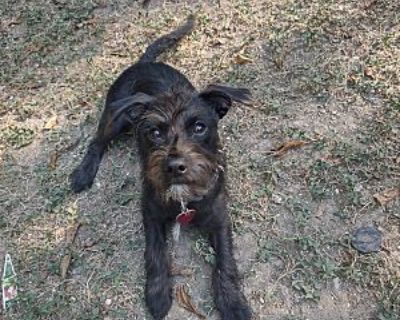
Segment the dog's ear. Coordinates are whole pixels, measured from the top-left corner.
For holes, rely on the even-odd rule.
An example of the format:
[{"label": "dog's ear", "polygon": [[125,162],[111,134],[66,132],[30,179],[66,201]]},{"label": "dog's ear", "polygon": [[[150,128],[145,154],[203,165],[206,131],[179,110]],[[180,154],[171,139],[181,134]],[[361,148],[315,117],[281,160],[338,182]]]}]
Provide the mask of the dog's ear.
[{"label": "dog's ear", "polygon": [[218,85],[209,85],[204,91],[200,92],[199,96],[212,106],[218,115],[220,119],[224,117],[227,113],[233,102],[236,102],[244,104],[250,104],[252,100],[250,91],[245,88],[233,88],[228,86]]},{"label": "dog's ear", "polygon": [[114,101],[110,104],[110,107],[113,113],[114,113],[112,117],[112,121],[116,119],[122,115],[126,115],[133,122],[143,111],[145,107],[155,99],[155,98],[151,96],[144,93],[139,92],[131,96],[121,99]]}]

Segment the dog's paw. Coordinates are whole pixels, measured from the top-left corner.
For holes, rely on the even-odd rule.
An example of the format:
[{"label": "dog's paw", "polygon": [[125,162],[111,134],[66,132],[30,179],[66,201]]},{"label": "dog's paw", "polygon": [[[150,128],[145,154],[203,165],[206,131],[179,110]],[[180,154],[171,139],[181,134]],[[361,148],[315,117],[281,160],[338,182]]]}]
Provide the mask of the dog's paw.
[{"label": "dog's paw", "polygon": [[170,310],[172,303],[172,295],[171,293],[165,294],[161,292],[157,292],[159,293],[147,294],[146,297],[146,304],[148,308],[150,313],[153,317],[156,320],[162,320],[167,315],[169,310]]},{"label": "dog's paw", "polygon": [[147,307],[155,320],[162,320],[168,313],[169,309],[171,309],[172,301],[172,286],[169,277],[165,274],[163,275],[158,275],[154,277],[148,277],[146,284],[146,290],[145,294]]},{"label": "dog's paw", "polygon": [[252,317],[252,313],[250,308],[247,303],[245,298],[242,293],[234,290],[221,294],[221,293],[217,296],[216,305],[218,310],[219,310],[222,320],[250,320]]},{"label": "dog's paw", "polygon": [[238,305],[225,306],[223,310],[221,310],[221,319],[224,320],[251,320],[252,316],[252,313],[250,307],[245,304],[236,304]]},{"label": "dog's paw", "polygon": [[90,188],[92,186],[94,178],[93,174],[90,174],[90,172],[83,170],[81,166],[78,166],[72,173],[70,176],[70,182],[71,188],[73,192],[78,193]]}]

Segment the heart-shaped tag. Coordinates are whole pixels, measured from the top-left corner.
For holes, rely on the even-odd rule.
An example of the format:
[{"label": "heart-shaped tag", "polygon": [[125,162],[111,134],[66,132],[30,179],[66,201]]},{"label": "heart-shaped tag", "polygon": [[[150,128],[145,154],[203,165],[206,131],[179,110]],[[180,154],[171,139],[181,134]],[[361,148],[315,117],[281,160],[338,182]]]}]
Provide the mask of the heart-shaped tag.
[{"label": "heart-shaped tag", "polygon": [[176,220],[180,225],[185,226],[189,225],[193,219],[196,211],[193,209],[185,209],[187,210],[179,214],[176,218]]}]

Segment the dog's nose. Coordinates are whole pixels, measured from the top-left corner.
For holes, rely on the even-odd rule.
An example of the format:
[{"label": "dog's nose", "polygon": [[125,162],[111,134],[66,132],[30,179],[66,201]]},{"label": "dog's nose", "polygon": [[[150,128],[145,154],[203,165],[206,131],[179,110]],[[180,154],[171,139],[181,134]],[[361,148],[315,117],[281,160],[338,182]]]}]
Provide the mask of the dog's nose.
[{"label": "dog's nose", "polygon": [[182,158],[169,158],[167,164],[167,169],[169,173],[176,175],[180,175],[184,174],[187,170],[186,164],[184,159]]}]

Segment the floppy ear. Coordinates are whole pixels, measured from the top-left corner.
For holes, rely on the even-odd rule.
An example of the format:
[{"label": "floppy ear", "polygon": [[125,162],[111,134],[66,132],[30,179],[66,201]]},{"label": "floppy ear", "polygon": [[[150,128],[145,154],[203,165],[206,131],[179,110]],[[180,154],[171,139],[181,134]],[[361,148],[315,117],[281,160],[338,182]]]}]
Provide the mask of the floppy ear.
[{"label": "floppy ear", "polygon": [[218,115],[220,119],[224,117],[232,105],[233,102],[236,102],[244,104],[250,104],[252,100],[250,91],[245,88],[233,88],[228,86],[218,85],[209,85],[204,91],[200,92],[199,96],[212,106]]},{"label": "floppy ear", "polygon": [[109,105],[113,114],[112,118],[112,122],[122,115],[126,115],[132,122],[139,116],[144,109],[145,106],[154,101],[154,97],[151,96],[144,93],[139,92],[131,96],[121,99],[114,101]]}]

